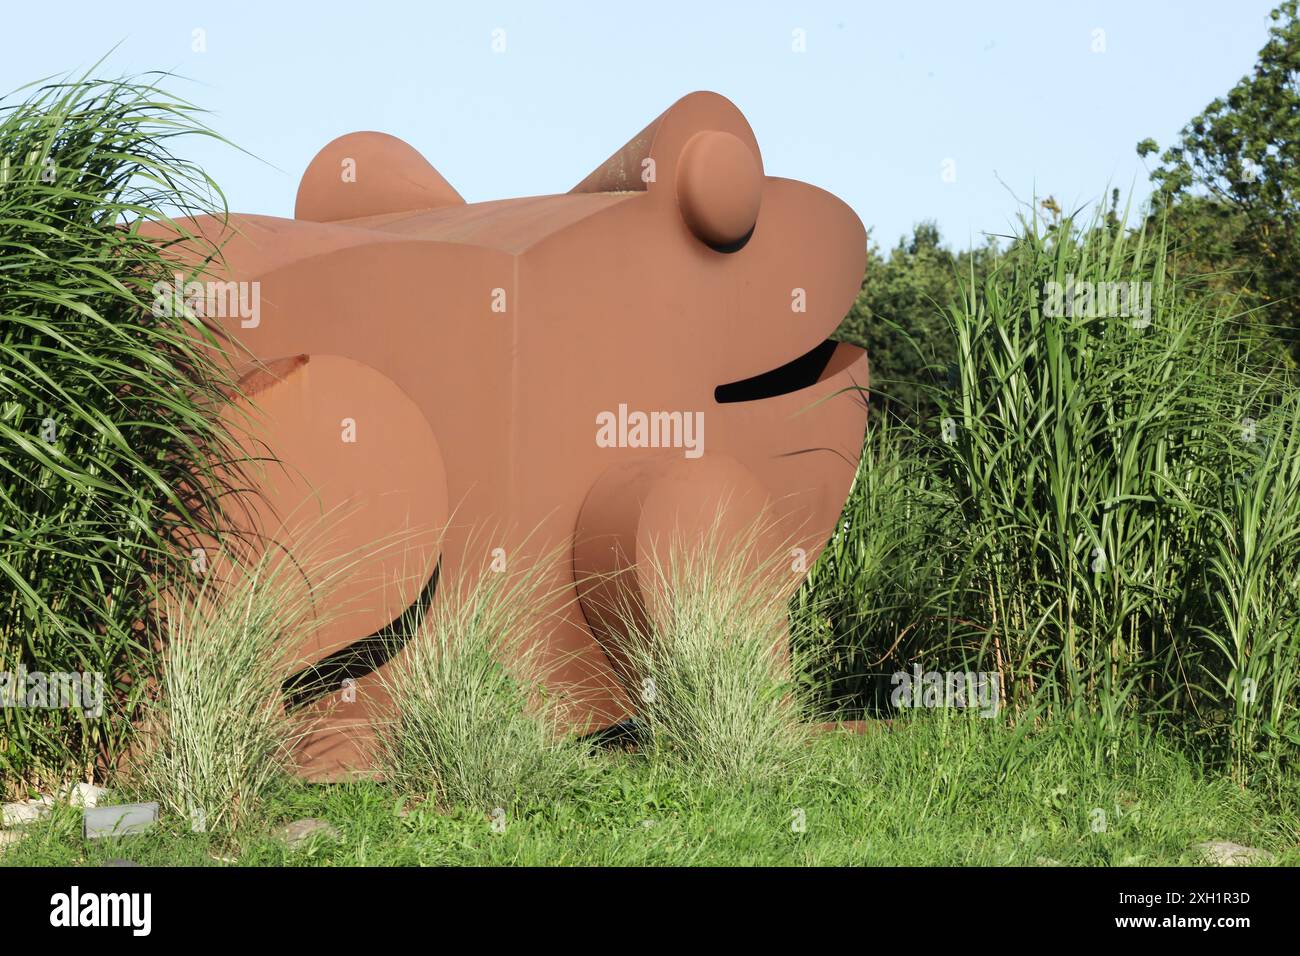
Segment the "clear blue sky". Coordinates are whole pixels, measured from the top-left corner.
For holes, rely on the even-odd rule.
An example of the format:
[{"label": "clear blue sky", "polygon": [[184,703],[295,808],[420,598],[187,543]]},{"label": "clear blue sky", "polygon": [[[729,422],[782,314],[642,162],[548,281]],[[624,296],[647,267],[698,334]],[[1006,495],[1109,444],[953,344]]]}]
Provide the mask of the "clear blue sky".
[{"label": "clear blue sky", "polygon": [[[1266,37],[1271,0],[1106,0],[999,2],[685,2],[654,0],[645,3],[339,2],[92,2],[7,2],[1,16],[0,87],[7,91],[48,74],[87,67],[120,41],[106,72],[171,69],[193,80],[175,84],[178,92],[210,110],[217,129],[261,160],[206,146],[190,151],[223,186],[235,211],[291,216],[298,177],[318,148],[337,135],[360,128],[387,131],[416,146],[470,202],[565,191],[675,99],[694,89],[712,89],[734,100],[754,127],[768,172],[821,185],[851,203],[878,243],[890,247],[920,219],[936,219],[947,242],[961,247],[984,232],[1006,232],[1020,198],[1053,194],[1066,207],[1098,200],[1108,184],[1146,194],[1146,172],[1133,147],[1148,135],[1166,147],[1184,122],[1248,71]],[[206,30],[206,52],[193,52],[193,30]],[[792,50],[795,29],[806,31],[806,53]],[[493,30],[505,30],[505,52],[493,52]],[[955,183],[941,175],[949,158],[955,162]]]}]

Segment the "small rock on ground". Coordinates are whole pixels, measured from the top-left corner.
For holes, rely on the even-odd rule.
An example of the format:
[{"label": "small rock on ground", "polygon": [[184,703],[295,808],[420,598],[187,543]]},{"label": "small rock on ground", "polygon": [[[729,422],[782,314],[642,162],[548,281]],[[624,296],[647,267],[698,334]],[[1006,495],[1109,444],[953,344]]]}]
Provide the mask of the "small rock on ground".
[{"label": "small rock on ground", "polygon": [[[38,820],[48,815],[55,802],[55,797],[44,795],[37,798],[17,802],[5,803],[0,811],[0,826],[9,827],[21,826]],[[58,791],[59,799],[79,808],[93,809],[110,794],[108,790],[89,783],[81,782],[63,788]]]},{"label": "small rock on ground", "polygon": [[1269,851],[1241,845],[1230,841],[1220,840],[1197,844],[1195,848],[1201,852],[1208,862],[1221,866],[1245,866],[1270,862],[1275,858]]},{"label": "small rock on ground", "polygon": [[274,839],[286,844],[290,849],[296,848],[313,837],[319,837],[335,841],[341,840],[341,833],[331,824],[326,821],[314,818],[305,818],[290,823],[276,830],[273,834]]},{"label": "small rock on ground", "polygon": [[81,782],[74,785],[64,792],[64,797],[71,806],[89,809],[96,808],[100,802],[108,797],[109,793],[107,789],[88,783]]},{"label": "small rock on ground", "polygon": [[49,814],[53,801],[48,797],[45,796],[31,800],[4,804],[0,811],[0,825],[7,827],[21,826],[38,820]]},{"label": "small rock on ground", "polygon": [[22,840],[24,835],[19,831],[0,831],[0,855],[4,854],[8,847]]}]

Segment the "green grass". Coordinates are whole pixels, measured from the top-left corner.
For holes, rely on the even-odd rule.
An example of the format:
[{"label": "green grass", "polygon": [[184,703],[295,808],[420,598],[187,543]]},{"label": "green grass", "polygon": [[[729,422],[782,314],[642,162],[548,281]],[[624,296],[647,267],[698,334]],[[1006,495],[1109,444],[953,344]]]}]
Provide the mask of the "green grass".
[{"label": "green grass", "polygon": [[[159,658],[148,718],[135,739],[136,755],[123,770],[150,800],[155,800],[173,814],[192,820],[196,829],[229,830],[258,807],[273,782],[290,765],[292,748],[312,727],[280,705],[286,663],[285,652],[301,631],[316,623],[313,595],[302,578],[302,565],[273,550],[246,565],[218,555],[199,587],[167,590],[160,599],[158,643],[165,648]],[[322,591],[353,568],[352,561],[334,561],[313,570]]]},{"label": "green grass", "polygon": [[721,784],[757,779],[788,770],[800,760],[806,735],[798,723],[801,714],[800,685],[793,678],[798,666],[786,653],[788,613],[783,598],[789,573],[782,550],[774,557],[761,550],[762,529],[755,526],[725,538],[718,527],[708,529],[694,542],[680,537],[667,544],[667,553],[647,558],[642,588],[649,591],[648,607],[626,606],[614,609],[617,622],[615,642],[624,666],[620,668],[630,699],[635,702],[645,750],[657,762],[672,762],[706,780]]},{"label": "green grass", "polygon": [[418,628],[388,669],[380,672],[381,683],[392,702],[392,714],[376,723],[376,766],[404,789],[431,793],[440,805],[474,805],[482,812],[509,811],[555,793],[586,774],[589,762],[585,749],[564,735],[557,699],[546,694],[537,630],[549,621],[535,609],[546,606],[543,581],[549,561],[541,560],[524,571],[484,571],[440,577],[437,596]]},{"label": "green grass", "polygon": [[[558,797],[508,815],[504,832],[495,832],[483,810],[424,802],[399,817],[408,800],[384,785],[370,782],[317,786],[285,781],[266,805],[264,815],[229,835],[190,834],[186,822],[169,816],[155,834],[109,841],[82,841],[77,813],[63,809],[2,858],[6,865],[93,865],[118,856],[154,865],[334,866],[421,865],[1175,865],[1200,863],[1194,844],[1224,838],[1272,851],[1279,865],[1300,865],[1295,786],[1278,803],[1203,772],[1196,763],[1158,738],[1100,742],[1092,732],[1056,728],[1026,740],[989,720],[928,715],[867,736],[838,733],[816,737],[803,773],[743,786],[706,786],[698,777],[632,753],[600,753],[596,777]],[[319,838],[291,851],[270,837],[274,827],[303,816],[327,819],[343,834],[338,844]],[[1094,832],[1098,809],[1106,812],[1104,832]],[[803,812],[804,832],[793,830],[797,810]]]}]

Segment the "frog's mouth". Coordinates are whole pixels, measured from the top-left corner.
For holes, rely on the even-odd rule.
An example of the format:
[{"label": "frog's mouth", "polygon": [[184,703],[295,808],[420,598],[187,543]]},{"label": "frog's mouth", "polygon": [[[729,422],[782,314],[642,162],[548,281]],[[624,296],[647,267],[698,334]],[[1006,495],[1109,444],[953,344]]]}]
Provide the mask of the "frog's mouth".
[{"label": "frog's mouth", "polygon": [[855,346],[827,339],[800,356],[780,366],[750,377],[717,386],[714,393],[715,402],[721,404],[756,401],[785,395],[810,387],[826,380],[843,371],[861,358],[865,351]]}]

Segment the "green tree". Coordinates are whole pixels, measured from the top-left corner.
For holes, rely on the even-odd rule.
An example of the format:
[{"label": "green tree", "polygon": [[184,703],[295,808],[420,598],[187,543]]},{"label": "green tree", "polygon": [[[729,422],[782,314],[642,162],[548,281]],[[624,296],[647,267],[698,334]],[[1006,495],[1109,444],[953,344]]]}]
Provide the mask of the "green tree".
[{"label": "green tree", "polygon": [[918,222],[910,238],[904,237],[885,259],[877,246],[869,246],[867,271],[858,297],[834,337],[868,349],[871,362],[871,401],[878,409],[903,418],[926,417],[934,413],[925,387],[943,379],[955,358],[944,312],[957,302],[973,267],[978,282],[999,254],[995,239],[973,250],[954,253],[943,246],[940,231],[933,221]]},{"label": "green tree", "polygon": [[[1177,256],[1219,277],[1219,287],[1249,306],[1269,306],[1258,321],[1273,326],[1296,356],[1300,356],[1300,134],[1300,22],[1296,0],[1287,0],[1271,13],[1273,24],[1255,67],[1223,97],[1214,100],[1182,129],[1177,144],[1164,151],[1152,176],[1158,199],[1168,204]],[[1150,137],[1136,146],[1143,158],[1160,150]]]}]

